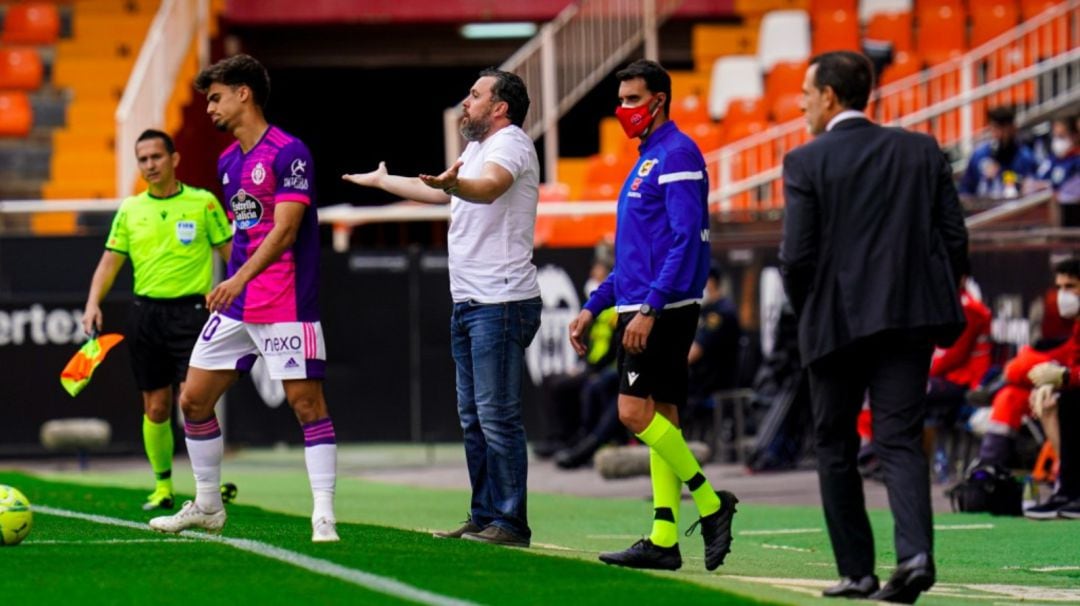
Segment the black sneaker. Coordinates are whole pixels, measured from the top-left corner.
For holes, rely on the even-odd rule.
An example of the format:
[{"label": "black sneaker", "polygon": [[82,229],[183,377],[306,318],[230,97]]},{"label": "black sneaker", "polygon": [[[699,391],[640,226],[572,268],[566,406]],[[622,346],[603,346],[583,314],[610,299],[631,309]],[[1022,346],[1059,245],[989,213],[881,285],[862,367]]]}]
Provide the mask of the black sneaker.
[{"label": "black sneaker", "polygon": [[624,551],[604,553],[599,555],[599,559],[606,564],[641,569],[678,570],[682,564],[681,555],[677,544],[671,547],[661,547],[654,544],[647,538],[643,538]]},{"label": "black sneaker", "polygon": [[1055,493],[1045,502],[1039,505],[1024,510],[1024,516],[1029,519],[1038,520],[1050,520],[1059,518],[1058,511],[1070,503],[1070,499],[1068,497]]},{"label": "black sneaker", "polygon": [[731,551],[732,535],[732,519],[737,510],[735,506],[739,501],[733,494],[727,491],[717,491],[717,495],[721,501],[721,509],[710,515],[701,518],[686,531],[685,535],[690,537],[696,527],[700,524],[705,547],[705,561],[706,569],[711,571],[722,565],[727,554]]},{"label": "black sneaker", "polygon": [[1062,507],[1058,511],[1058,516],[1062,518],[1075,520],[1080,519],[1080,499],[1074,499]]}]

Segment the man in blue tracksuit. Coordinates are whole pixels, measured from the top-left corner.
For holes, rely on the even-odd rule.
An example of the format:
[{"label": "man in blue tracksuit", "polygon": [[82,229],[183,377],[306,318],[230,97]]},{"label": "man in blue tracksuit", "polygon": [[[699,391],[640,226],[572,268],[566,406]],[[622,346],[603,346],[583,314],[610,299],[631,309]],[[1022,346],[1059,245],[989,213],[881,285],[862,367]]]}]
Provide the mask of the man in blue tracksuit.
[{"label": "man in blue tracksuit", "polygon": [[708,186],[704,160],[695,143],[668,120],[671,98],[671,76],[656,62],[639,60],[618,73],[620,106],[615,113],[629,138],[640,138],[640,158],[623,187],[618,202],[614,270],[592,294],[577,318],[570,325],[570,341],[580,356],[586,351],[583,339],[592,320],[605,309],[614,305],[619,313],[619,331],[623,334],[618,353],[620,380],[618,403],[620,421],[650,448],[650,468],[654,497],[654,520],[651,534],[624,551],[601,554],[600,559],[608,564],[638,568],[677,570],[682,562],[677,542],[677,521],[682,483],[686,483],[698,509],[705,546],[705,566],[710,571],[721,565],[731,546],[731,523],[737,500],[729,491],[714,492],[678,429],[678,409],[686,404],[688,372],[687,357],[694,336],[710,260],[707,198]]}]

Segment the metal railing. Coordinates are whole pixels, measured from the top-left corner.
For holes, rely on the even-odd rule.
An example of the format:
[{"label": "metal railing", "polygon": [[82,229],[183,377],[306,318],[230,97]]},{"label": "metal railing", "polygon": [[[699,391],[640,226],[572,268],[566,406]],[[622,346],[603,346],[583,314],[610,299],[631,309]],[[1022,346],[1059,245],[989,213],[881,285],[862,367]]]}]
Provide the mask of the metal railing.
[{"label": "metal railing", "polygon": [[166,109],[173,92],[181,65],[190,52],[192,43],[198,44],[197,50],[200,68],[208,64],[209,56],[209,0],[164,0],[152,22],[117,109],[115,146],[117,197],[129,196],[136,184],[138,169],[133,150],[136,139],[146,128],[160,128],[164,126]]},{"label": "metal railing", "polygon": [[[933,134],[944,148],[956,149],[963,156],[969,155],[978,136],[986,129],[986,109],[1003,104],[1017,108],[1019,121],[1030,115],[1040,115],[1080,99],[1080,0],[1069,0],[1036,16],[1013,29],[958,58],[877,89],[867,113],[879,122]],[[706,156],[711,186],[709,202],[722,219],[778,218],[783,206],[781,172],[784,153],[810,140],[802,117],[723,147]]]},{"label": "metal railing", "polygon": [[[557,121],[613,69],[627,58],[635,49],[644,44],[646,58],[657,59],[656,29],[680,6],[682,0],[581,0],[566,7],[555,19],[543,26],[538,34],[510,57],[499,68],[519,75],[526,84],[532,103],[522,128],[535,140],[544,137],[545,177],[548,182],[557,181],[558,138]],[[444,111],[444,134],[446,162],[450,166],[460,155],[463,143],[457,130],[462,108],[458,105]]]}]

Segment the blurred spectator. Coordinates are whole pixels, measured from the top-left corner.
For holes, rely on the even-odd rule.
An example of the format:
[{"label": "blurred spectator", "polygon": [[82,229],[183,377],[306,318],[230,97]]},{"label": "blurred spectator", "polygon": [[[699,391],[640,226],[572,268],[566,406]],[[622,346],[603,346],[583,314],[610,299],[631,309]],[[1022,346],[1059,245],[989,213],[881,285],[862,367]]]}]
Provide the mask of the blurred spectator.
[{"label": "blurred spectator", "polygon": [[[584,405],[590,381],[597,378],[602,371],[614,365],[616,352],[613,339],[618,313],[612,310],[608,315],[602,314],[590,329],[584,371],[549,376],[544,382],[543,412],[541,416],[546,428],[543,438],[534,444],[533,451],[537,457],[547,458],[577,443],[588,432],[582,426],[582,418],[593,418],[593,411],[586,410]],[[610,259],[598,255],[591,266],[589,277],[584,287],[585,298],[610,274]]]},{"label": "blurred spectator", "polygon": [[1051,133],[1050,154],[1038,167],[1033,184],[1036,187],[1051,187],[1061,208],[1061,226],[1080,226],[1080,196],[1076,196],[1074,192],[1066,192],[1066,196],[1062,199],[1061,192],[1066,183],[1077,178],[1080,173],[1080,132],[1075,118],[1071,116],[1059,116],[1053,120]]},{"label": "blurred spectator", "polygon": [[987,116],[990,123],[991,140],[976,148],[962,177],[958,189],[961,197],[1000,198],[1018,197],[1024,180],[1033,176],[1036,168],[1034,156],[1030,149],[1018,140],[1014,111],[1006,106],[990,109]]},{"label": "blurred spectator", "polygon": [[[993,397],[989,422],[980,447],[979,458],[982,464],[1007,465],[1013,455],[1016,435],[1022,424],[1024,417],[1031,414],[1030,400],[1033,383],[1029,377],[1029,373],[1044,362],[1054,362],[1060,365],[1068,364],[1076,355],[1080,341],[1080,325],[1073,321],[1077,314],[1077,295],[1080,291],[1080,259],[1072,258],[1055,265],[1055,284],[1057,288],[1056,312],[1064,320],[1071,321],[1070,336],[1065,342],[1049,341],[1042,344],[1040,348],[1026,346],[1021,348],[1016,357],[1006,363],[1004,370],[1005,384]],[[1056,452],[1061,452],[1056,410],[1052,415],[1048,407],[1045,416],[1040,414],[1044,429]],[[1055,312],[1048,304],[1047,315]]]},{"label": "blurred spectator", "polygon": [[684,434],[694,434],[694,424],[705,424],[712,428],[714,403],[711,398],[716,391],[735,388],[738,378],[738,362],[742,332],[734,302],[726,296],[722,284],[722,275],[719,268],[713,266],[708,273],[697,330],[688,355],[689,375],[688,406],[684,421]]}]

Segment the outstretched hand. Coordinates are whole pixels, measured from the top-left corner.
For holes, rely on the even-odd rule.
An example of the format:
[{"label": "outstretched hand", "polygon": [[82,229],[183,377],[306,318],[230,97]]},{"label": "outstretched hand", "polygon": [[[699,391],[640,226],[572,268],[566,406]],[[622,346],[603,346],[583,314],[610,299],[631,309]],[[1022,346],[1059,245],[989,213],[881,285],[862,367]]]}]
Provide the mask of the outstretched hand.
[{"label": "outstretched hand", "polygon": [[425,184],[435,189],[446,190],[457,187],[458,183],[458,172],[463,163],[460,159],[449,168],[438,176],[434,176],[423,174],[419,175],[420,180]]},{"label": "outstretched hand", "polygon": [[380,188],[382,179],[388,175],[388,173],[385,162],[380,162],[377,169],[373,171],[365,173],[349,174],[342,175],[343,180],[362,186],[376,188]]}]

